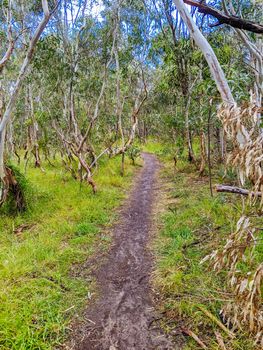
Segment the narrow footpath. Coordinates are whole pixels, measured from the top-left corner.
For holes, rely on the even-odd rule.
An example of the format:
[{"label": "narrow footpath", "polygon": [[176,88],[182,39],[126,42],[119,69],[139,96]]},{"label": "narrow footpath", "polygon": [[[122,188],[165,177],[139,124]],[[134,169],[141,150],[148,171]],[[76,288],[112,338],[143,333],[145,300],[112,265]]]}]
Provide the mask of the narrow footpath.
[{"label": "narrow footpath", "polygon": [[156,321],[160,318],[155,312],[149,280],[152,268],[152,257],[147,247],[152,227],[153,211],[153,202],[158,200],[157,175],[159,168],[159,163],[154,155],[143,153],[144,165],[135,179],[136,182],[120,214],[118,224],[113,227],[113,243],[104,263],[98,269],[95,273],[99,291],[99,296],[96,302],[89,307],[85,314],[86,324],[75,344],[75,349],[80,350],[171,350],[179,349],[162,333]]}]

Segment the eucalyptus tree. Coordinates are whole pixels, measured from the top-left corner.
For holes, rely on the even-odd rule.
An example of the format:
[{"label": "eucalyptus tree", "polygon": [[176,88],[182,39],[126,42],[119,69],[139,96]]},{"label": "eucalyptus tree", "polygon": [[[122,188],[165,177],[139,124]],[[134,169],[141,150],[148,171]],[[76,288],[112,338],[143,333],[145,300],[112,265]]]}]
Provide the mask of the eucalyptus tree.
[{"label": "eucalyptus tree", "polygon": [[[2,110],[0,124],[0,192],[0,205],[6,200],[10,186],[15,191],[17,191],[17,183],[10,169],[5,165],[4,158],[5,138],[7,125],[11,120],[12,112],[14,108],[24,80],[28,72],[30,64],[32,60],[34,49],[51,16],[51,14],[47,0],[42,0],[43,17],[33,32],[32,37],[27,44],[28,46],[26,53],[13,84],[10,88],[6,106],[2,106]],[[4,74],[3,69],[12,56],[14,49],[14,40],[12,29],[12,21],[13,7],[19,5],[11,0],[7,3],[3,1],[2,6],[3,13],[7,13],[6,17],[7,37],[7,49],[1,61],[1,73]],[[24,32],[24,21],[22,21],[20,31]]]}]

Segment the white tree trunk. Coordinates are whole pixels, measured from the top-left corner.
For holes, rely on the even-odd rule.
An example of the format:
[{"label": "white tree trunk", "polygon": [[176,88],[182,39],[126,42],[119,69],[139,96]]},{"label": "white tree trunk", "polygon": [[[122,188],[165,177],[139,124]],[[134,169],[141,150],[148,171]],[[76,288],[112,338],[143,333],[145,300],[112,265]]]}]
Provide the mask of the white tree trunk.
[{"label": "white tree trunk", "polygon": [[174,0],[176,7],[188,29],[196,44],[203,53],[208,64],[212,75],[219,91],[222,99],[224,102],[230,105],[234,105],[235,101],[227,81],[224,73],[212,48],[195,23],[186,6],[183,0]]},{"label": "white tree trunk", "polygon": [[[219,92],[224,103],[229,107],[236,106],[236,102],[232,94],[226,78],[224,73],[216,56],[212,48],[195,23],[183,0],[173,0],[176,6],[176,7],[189,30],[190,34],[201,51],[205,57],[210,69],[210,71],[217,86]],[[241,124],[241,131],[237,131],[236,140],[240,147],[243,148],[245,144],[250,138],[250,137],[245,127]]]}]

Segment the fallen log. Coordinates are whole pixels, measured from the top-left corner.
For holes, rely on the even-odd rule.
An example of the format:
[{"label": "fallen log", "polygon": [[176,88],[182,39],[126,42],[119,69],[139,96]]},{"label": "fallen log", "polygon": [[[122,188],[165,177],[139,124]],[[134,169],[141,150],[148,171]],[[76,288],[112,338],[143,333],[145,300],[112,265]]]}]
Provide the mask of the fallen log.
[{"label": "fallen log", "polygon": [[246,189],[240,188],[235,186],[223,185],[215,185],[215,190],[218,192],[224,192],[238,194],[246,196],[250,195],[254,197],[261,197],[262,195],[262,193],[260,192],[256,192],[250,191]]}]

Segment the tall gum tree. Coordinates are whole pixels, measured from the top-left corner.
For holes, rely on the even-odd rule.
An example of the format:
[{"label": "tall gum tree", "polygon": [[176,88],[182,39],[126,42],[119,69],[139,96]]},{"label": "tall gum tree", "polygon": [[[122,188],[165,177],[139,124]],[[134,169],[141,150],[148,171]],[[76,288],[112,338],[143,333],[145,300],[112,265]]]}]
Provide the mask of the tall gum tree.
[{"label": "tall gum tree", "polygon": [[[10,184],[14,184],[15,182],[10,171],[7,171],[4,161],[4,151],[5,143],[6,125],[11,121],[12,112],[15,106],[17,100],[24,80],[27,75],[33,56],[36,45],[48,22],[51,16],[51,13],[48,4],[48,0],[42,0],[43,17],[36,29],[29,43],[28,49],[22,64],[8,102],[3,113],[2,117],[0,121],[0,205],[3,204],[6,199],[8,192]],[[8,6],[12,6],[12,2],[9,2]]]},{"label": "tall gum tree", "polygon": [[[189,31],[196,44],[199,48],[203,54],[209,66],[211,74],[216,84],[218,90],[225,105],[227,105],[229,108],[237,105],[230,88],[225,75],[219,62],[211,46],[201,32],[195,23],[183,0],[174,0],[174,3]],[[249,135],[245,127],[241,124],[241,129],[237,133],[236,140],[240,147],[243,148],[245,142],[249,140]]]},{"label": "tall gum tree", "polygon": [[203,54],[209,66],[212,75],[222,99],[224,102],[230,105],[234,105],[235,101],[231,91],[224,73],[216,56],[211,46],[201,32],[195,23],[186,6],[183,0],[174,0],[176,7],[187,27],[196,44],[199,48]]}]

